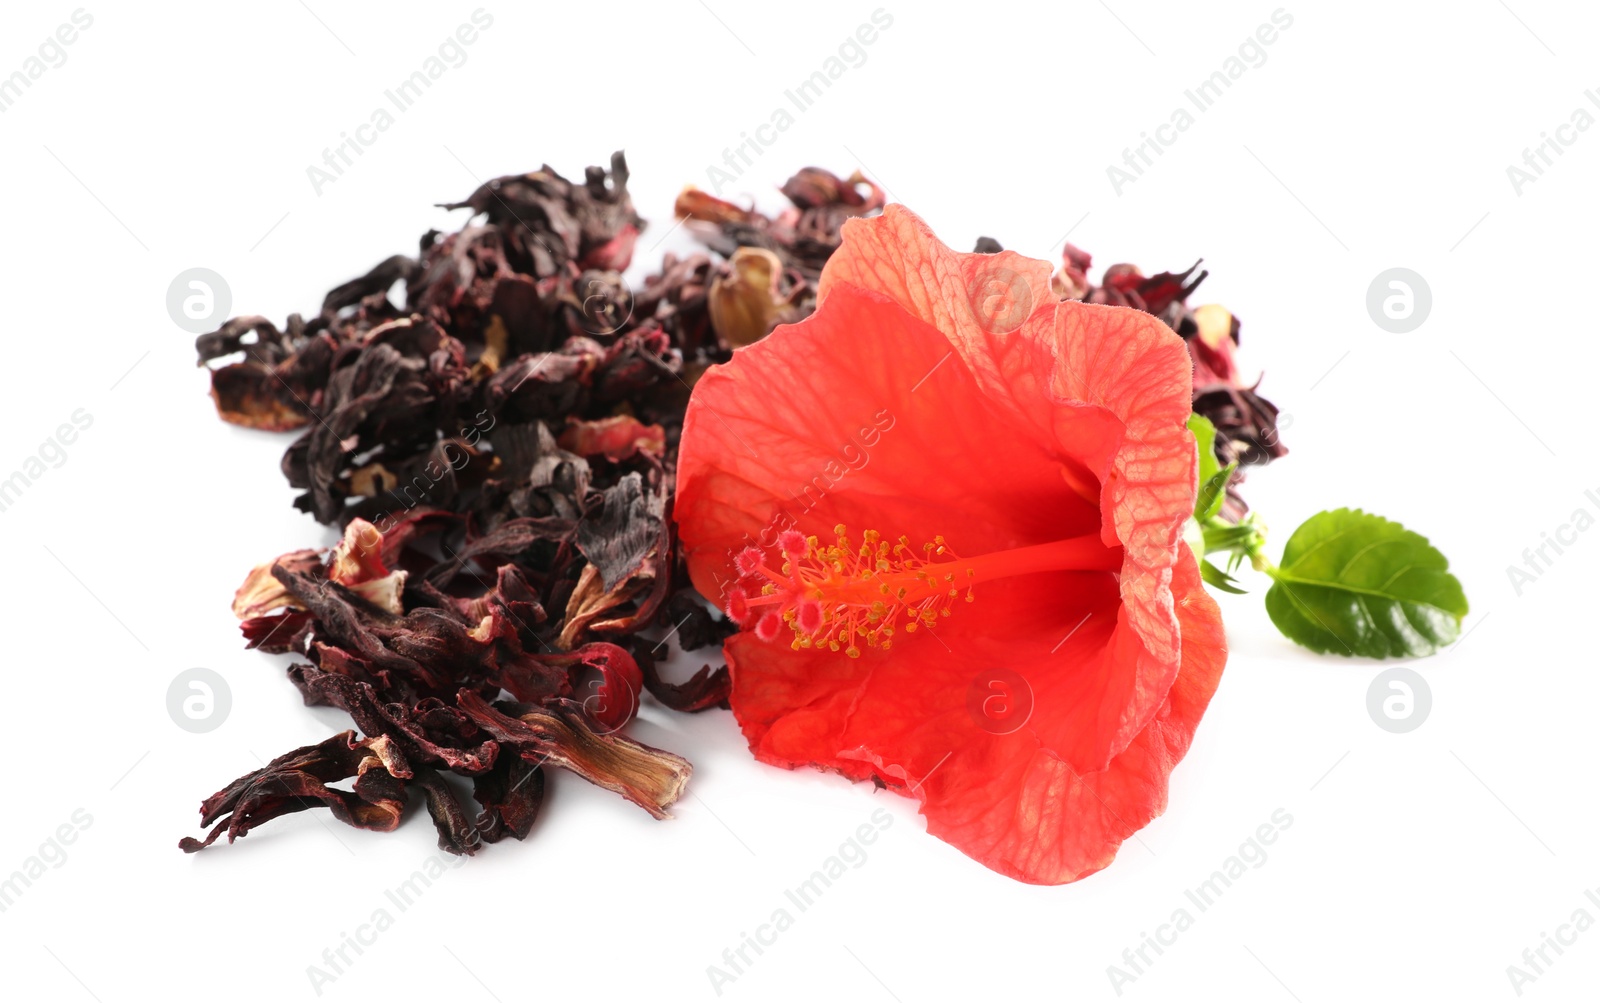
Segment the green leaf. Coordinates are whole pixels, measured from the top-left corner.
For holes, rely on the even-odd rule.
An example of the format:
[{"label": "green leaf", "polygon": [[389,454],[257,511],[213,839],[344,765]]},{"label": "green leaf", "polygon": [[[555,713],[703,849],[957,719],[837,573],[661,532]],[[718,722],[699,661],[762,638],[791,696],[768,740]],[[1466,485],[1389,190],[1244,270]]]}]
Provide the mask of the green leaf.
[{"label": "green leaf", "polygon": [[1218,470],[1220,465],[1214,451],[1216,431],[1212,422],[1201,414],[1191,412],[1187,421],[1187,427],[1195,437],[1199,456],[1199,483],[1206,483]]},{"label": "green leaf", "polygon": [[1197,495],[1195,517],[1203,523],[1215,518],[1221,510],[1226,498],[1226,489],[1233,474],[1237,468],[1237,463],[1232,463],[1216,472],[1210,479],[1202,482]]},{"label": "green leaf", "polygon": [[1217,589],[1232,594],[1246,594],[1246,590],[1238,587],[1235,579],[1208,560],[1201,559],[1199,563],[1203,581]]},{"label": "green leaf", "polygon": [[1216,431],[1214,425],[1204,416],[1191,412],[1187,422],[1187,427],[1195,437],[1199,463],[1197,482],[1200,488],[1193,512],[1195,518],[1203,522],[1216,513],[1207,511],[1210,506],[1206,488],[1219,472],[1219,464],[1214,451]]},{"label": "green leaf", "polygon": [[1203,538],[1205,553],[1229,552],[1233,555],[1235,565],[1246,556],[1259,550],[1265,541],[1263,528],[1252,513],[1237,525],[1214,520],[1203,528]]},{"label": "green leaf", "polygon": [[1199,486],[1193,516],[1202,523],[1214,518],[1220,511],[1225,500],[1225,490],[1238,464],[1231,464],[1226,468],[1221,468],[1214,449],[1216,430],[1211,421],[1200,414],[1191,412],[1187,424],[1190,431],[1195,436],[1199,462],[1197,482]]},{"label": "green leaf", "polygon": [[1341,509],[1321,512],[1303,524],[1288,541],[1280,567],[1267,569],[1275,582],[1266,595],[1267,612],[1280,631],[1295,642],[1319,652],[1380,658],[1430,655],[1455,640],[1469,605],[1458,580],[1448,572],[1448,560],[1422,536],[1386,519],[1357,510]]}]

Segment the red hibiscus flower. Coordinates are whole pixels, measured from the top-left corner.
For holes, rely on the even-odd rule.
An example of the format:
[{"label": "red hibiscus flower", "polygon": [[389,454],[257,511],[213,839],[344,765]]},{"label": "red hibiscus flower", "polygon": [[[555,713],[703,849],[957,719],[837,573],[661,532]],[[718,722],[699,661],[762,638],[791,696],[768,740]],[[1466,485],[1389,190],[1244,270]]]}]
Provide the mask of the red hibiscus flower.
[{"label": "red hibiscus flower", "polygon": [[941,244],[915,215],[892,205],[878,218],[850,222],[821,279],[819,309],[704,374],[691,397],[680,450],[676,515],[693,582],[745,628],[726,641],[732,708],[757,758],[787,768],[809,765],[879,782],[921,801],[929,831],[1000,873],[1037,884],[1073,881],[1108,865],[1123,840],[1164,810],[1169,773],[1183,755],[1220,677],[1226,654],[1221,622],[1181,535],[1196,493],[1196,448],[1185,426],[1191,395],[1191,362],[1182,340],[1159,320],[1137,310],[1060,301],[1050,291],[1050,265],[1011,253],[958,254]]}]

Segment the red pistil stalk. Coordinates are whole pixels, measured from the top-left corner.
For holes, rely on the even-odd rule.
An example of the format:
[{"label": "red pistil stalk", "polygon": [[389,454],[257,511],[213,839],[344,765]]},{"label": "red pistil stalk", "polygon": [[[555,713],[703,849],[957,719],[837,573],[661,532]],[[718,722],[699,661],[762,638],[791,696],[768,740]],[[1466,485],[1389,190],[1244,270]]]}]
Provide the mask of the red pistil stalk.
[{"label": "red pistil stalk", "polygon": [[975,585],[1014,576],[1051,571],[1113,571],[1122,567],[1121,547],[1108,547],[1094,534],[962,559],[950,549],[942,535],[925,544],[919,557],[904,535],[891,545],[875,530],[866,530],[859,545],[852,543],[843,524],[835,527],[836,541],[830,546],[791,530],[780,535],[779,546],[785,560],[776,571],[757,548],[745,548],[735,560],[743,579],[761,584],[754,596],[741,585],[730,591],[727,613],[741,625],[757,614],[756,633],[763,640],[772,640],[784,623],[796,634],[790,646],[796,650],[816,646],[860,657],[858,641],[887,650],[903,617],[905,632],[914,633],[920,625],[931,628],[941,616],[949,616],[958,596],[973,602]]}]

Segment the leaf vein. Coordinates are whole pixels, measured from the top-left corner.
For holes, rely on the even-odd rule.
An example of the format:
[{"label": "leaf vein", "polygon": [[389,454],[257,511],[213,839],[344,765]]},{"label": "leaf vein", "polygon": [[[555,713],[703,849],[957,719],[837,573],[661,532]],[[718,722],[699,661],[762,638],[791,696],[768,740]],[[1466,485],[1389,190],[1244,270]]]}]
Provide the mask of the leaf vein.
[{"label": "leaf vein", "polygon": [[1431,601],[1389,594],[1343,582],[1331,582],[1308,579],[1287,573],[1280,568],[1274,577],[1275,581],[1286,582],[1292,581],[1296,584],[1347,591],[1353,593],[1403,603],[1408,603],[1435,608],[1453,617],[1453,613]]}]

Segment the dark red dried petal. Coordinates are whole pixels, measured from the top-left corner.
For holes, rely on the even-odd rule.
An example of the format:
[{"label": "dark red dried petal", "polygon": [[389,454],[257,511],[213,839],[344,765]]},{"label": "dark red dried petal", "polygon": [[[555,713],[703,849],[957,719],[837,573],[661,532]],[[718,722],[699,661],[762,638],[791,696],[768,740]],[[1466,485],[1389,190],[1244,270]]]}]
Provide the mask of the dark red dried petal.
[{"label": "dark red dried petal", "polygon": [[638,642],[635,646],[635,657],[641,671],[645,686],[654,698],[672,710],[683,712],[698,712],[712,708],[729,708],[728,700],[732,685],[730,674],[725,665],[713,670],[709,664],[705,665],[688,680],[680,684],[667,683],[660,676],[653,658],[648,651],[640,651],[648,642]]},{"label": "dark red dried petal", "polygon": [[[301,747],[234,781],[201,804],[201,826],[216,824],[203,841],[184,837],[179,848],[191,853],[207,847],[226,831],[229,842],[246,835],[253,826],[279,816],[323,805],[339,820],[357,828],[388,831],[398,826],[406,800],[403,779],[411,775],[402,755],[384,738],[356,741],[354,732],[346,731],[315,745]],[[328,784],[356,776],[355,790],[347,793]]]}]

